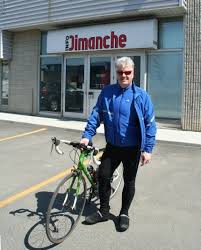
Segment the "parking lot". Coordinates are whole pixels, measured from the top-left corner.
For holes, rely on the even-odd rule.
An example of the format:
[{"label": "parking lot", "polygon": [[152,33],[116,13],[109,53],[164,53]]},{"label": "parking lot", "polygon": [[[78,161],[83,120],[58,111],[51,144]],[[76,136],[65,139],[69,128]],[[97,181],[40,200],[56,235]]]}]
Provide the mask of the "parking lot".
[{"label": "parking lot", "polygon": [[[56,246],[49,242],[45,233],[44,218],[51,195],[60,179],[64,176],[73,163],[68,157],[69,147],[63,148],[65,153],[62,157],[54,152],[50,154],[52,136],[56,136],[61,139],[80,140],[81,132],[59,128],[4,121],[0,121],[0,222],[1,250],[44,249],[73,249],[82,250],[101,249],[128,250],[132,249],[141,250],[179,250],[200,249],[200,237],[201,223],[200,219],[201,165],[201,146],[174,143],[158,142],[153,155],[153,160],[149,166],[140,167],[137,178],[135,199],[130,210],[131,221],[129,230],[123,233],[117,231],[115,225],[121,204],[121,191],[111,202],[111,220],[91,226],[83,225],[84,215],[80,223],[72,235],[61,244]],[[103,135],[99,134],[94,138],[94,144],[102,148],[105,143]],[[92,209],[89,204],[84,214]]]}]

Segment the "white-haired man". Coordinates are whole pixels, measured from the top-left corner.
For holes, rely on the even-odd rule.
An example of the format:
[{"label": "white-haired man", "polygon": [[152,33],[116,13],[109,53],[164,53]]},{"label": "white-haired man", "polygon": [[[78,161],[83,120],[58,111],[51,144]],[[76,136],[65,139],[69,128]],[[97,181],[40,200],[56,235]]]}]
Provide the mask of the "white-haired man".
[{"label": "white-haired man", "polygon": [[122,194],[122,203],[119,215],[119,230],[124,231],[128,229],[129,225],[129,216],[128,212],[135,193],[135,183],[139,162],[143,165],[149,163],[151,159],[151,154],[155,143],[156,127],[152,102],[148,94],[142,89],[136,86],[133,81],[134,75],[134,63],[130,57],[120,57],[116,62],[117,83],[106,86],[101,92],[99,96],[96,104],[88,120],[88,122],[82,136],[81,142],[87,145],[94,135],[101,122],[103,122],[105,130],[106,147],[101,159],[101,164],[99,170],[99,187],[100,209],[86,218],[85,222],[89,224],[94,224],[98,222],[107,221],[109,218],[109,200],[111,192],[110,180],[115,170],[122,161],[123,167],[124,186]]}]

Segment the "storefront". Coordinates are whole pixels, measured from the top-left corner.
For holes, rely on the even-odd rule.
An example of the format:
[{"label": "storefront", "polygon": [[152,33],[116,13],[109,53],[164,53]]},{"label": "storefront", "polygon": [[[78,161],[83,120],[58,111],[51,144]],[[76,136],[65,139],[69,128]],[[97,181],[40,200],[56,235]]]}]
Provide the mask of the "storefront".
[{"label": "storefront", "polygon": [[180,119],[181,115],[182,73],[183,53],[183,19],[162,19],[160,20],[154,19],[89,26],[60,30],[52,31],[42,34],[40,78],[40,114],[59,114],[65,117],[82,118],[87,118],[93,107],[101,90],[105,85],[116,82],[115,62],[116,58],[123,56],[130,56],[133,60],[135,64],[135,83],[149,92],[156,107],[156,115],[159,117]]},{"label": "storefront", "polygon": [[102,2],[93,0],[85,1],[73,1],[70,5],[68,1],[17,1],[13,2],[1,1],[2,13],[0,20],[0,111],[23,114],[86,119],[90,113],[102,88],[108,84],[116,83],[115,62],[116,58],[123,56],[131,56],[135,63],[135,83],[146,90],[151,96],[155,109],[156,118],[175,119],[180,122],[181,128],[186,130],[201,131],[201,98],[200,83],[201,71],[200,64],[201,58],[199,54],[200,46],[200,0],[188,1],[184,0],[138,1],[116,1],[110,0]]}]

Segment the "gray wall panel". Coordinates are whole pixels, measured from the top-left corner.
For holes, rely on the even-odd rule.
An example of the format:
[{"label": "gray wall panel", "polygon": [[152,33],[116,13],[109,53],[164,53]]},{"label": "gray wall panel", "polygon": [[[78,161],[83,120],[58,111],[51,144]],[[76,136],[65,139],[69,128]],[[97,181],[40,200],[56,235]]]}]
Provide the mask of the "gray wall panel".
[{"label": "gray wall panel", "polygon": [[37,110],[38,102],[37,95],[38,97],[38,71],[39,61],[40,35],[40,31],[30,30],[31,31],[20,32],[14,33],[13,52],[13,57],[10,63],[10,75],[9,98],[9,112],[14,112],[24,114],[36,114]]},{"label": "gray wall panel", "polygon": [[29,27],[37,25],[51,24],[55,22],[59,23],[76,21],[96,19],[98,17],[103,19],[108,16],[113,16],[111,17],[120,16],[126,16],[130,14],[134,15],[140,12],[144,12],[149,10],[158,9],[171,9],[179,8],[184,10],[183,3],[186,1],[182,0],[135,0],[137,1],[129,0],[99,0],[101,1],[93,0],[60,0],[14,0],[6,1],[0,0],[0,26],[3,29],[12,29],[16,28]]}]

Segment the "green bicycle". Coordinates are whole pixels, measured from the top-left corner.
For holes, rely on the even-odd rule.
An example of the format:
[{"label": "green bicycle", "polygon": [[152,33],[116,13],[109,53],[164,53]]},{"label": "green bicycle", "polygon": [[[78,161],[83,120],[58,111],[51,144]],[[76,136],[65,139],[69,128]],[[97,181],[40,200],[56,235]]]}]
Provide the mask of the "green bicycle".
[{"label": "green bicycle", "polygon": [[[63,152],[59,146],[60,143],[64,143],[73,147],[73,150],[69,154],[74,163],[73,169],[72,169],[70,174],[65,177],[59,184],[54,192],[49,204],[46,217],[46,231],[48,239],[53,243],[59,244],[67,237],[70,235],[77,225],[80,218],[83,213],[86,202],[89,203],[93,200],[94,202],[98,200],[98,167],[101,162],[94,157],[99,153],[99,149],[91,145],[89,146],[84,145],[79,142],[75,142],[63,140],[58,140],[55,136],[52,139],[52,145],[55,149],[58,154],[63,154]],[[115,195],[121,183],[122,179],[122,168],[118,167],[115,171],[111,180],[111,199]],[[72,154],[74,151],[74,159],[72,159]]]}]

